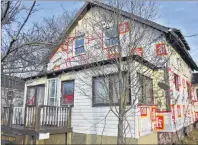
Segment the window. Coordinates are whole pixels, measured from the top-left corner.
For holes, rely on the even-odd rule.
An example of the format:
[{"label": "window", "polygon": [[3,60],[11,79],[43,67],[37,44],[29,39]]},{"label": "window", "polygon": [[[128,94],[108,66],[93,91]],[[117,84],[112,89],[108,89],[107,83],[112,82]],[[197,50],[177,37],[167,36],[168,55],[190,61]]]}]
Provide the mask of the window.
[{"label": "window", "polygon": [[[117,104],[119,100],[120,96],[119,95],[119,81],[118,74],[110,74],[112,75],[102,76],[101,76],[93,78],[93,105],[109,105],[109,103]],[[126,73],[123,73],[124,83],[126,86]],[[129,95],[127,95],[127,101],[129,104]],[[127,90],[124,91],[127,92]],[[126,87],[125,88],[126,90]]]},{"label": "window", "polygon": [[73,105],[74,103],[74,81],[72,80],[73,81],[68,81],[62,82],[62,104],[65,105]]},{"label": "window", "polygon": [[142,104],[154,104],[153,91],[153,80],[150,78],[145,76],[138,73],[138,77],[140,84],[140,90],[139,103]]},{"label": "window", "polygon": [[179,76],[176,74],[174,74],[174,80],[175,88],[178,92],[179,90]]},{"label": "window", "polygon": [[78,55],[85,52],[84,45],[84,35],[80,35],[82,36],[78,36],[75,42],[75,55]]},{"label": "window", "polygon": [[117,28],[116,27],[112,28],[106,29],[105,34],[105,44],[108,48],[109,47],[113,46],[118,45],[118,35]]},{"label": "window", "polygon": [[27,87],[27,104],[31,105],[35,105],[39,106],[40,105],[44,105],[45,86],[43,85],[39,85],[37,86],[33,86]]},{"label": "window", "polygon": [[198,89],[196,89],[197,101],[198,99]]},{"label": "window", "polygon": [[49,81],[48,94],[49,92],[48,96],[48,105],[55,106],[57,105],[57,79],[52,79],[50,80]]},{"label": "window", "polygon": [[188,83],[186,83],[188,96],[189,100],[193,99],[192,98],[191,93],[191,88],[190,83],[186,82]]}]

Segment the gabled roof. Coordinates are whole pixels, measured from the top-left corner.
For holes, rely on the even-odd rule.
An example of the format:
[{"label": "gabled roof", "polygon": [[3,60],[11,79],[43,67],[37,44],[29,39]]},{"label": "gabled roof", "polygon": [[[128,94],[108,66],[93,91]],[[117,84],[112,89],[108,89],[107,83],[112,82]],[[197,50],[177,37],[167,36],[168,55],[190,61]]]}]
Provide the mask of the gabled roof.
[{"label": "gabled roof", "polygon": [[[119,13],[123,16],[125,17],[133,20],[146,25],[153,28],[158,30],[164,33],[169,39],[170,35],[175,39],[174,41],[170,41],[171,44],[174,44],[175,47],[177,47],[177,51],[179,52],[181,56],[192,69],[198,70],[198,67],[192,58],[187,50],[190,50],[190,48],[187,42],[182,34],[180,30],[173,28],[166,27],[151,21],[138,16],[134,15],[123,10],[120,10],[119,8]],[[86,13],[89,10],[93,7],[95,6],[98,7],[108,10],[112,12],[117,12],[118,9],[114,7],[108,5],[98,1],[92,1],[90,2],[86,2],[79,11],[74,18],[69,24],[66,30],[64,39],[62,39],[62,44],[65,39],[69,34],[72,29],[75,25],[75,23],[83,17]],[[58,46],[57,46],[50,54],[47,59],[48,59],[48,63],[51,55],[53,55],[56,51]],[[175,44],[175,41],[177,41],[178,45]],[[59,45],[61,44],[57,44]]]}]

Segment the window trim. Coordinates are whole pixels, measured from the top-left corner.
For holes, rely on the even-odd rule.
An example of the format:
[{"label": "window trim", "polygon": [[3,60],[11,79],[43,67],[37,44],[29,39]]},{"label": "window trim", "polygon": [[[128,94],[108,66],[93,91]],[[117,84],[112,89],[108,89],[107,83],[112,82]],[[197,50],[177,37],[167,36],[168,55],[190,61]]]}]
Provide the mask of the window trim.
[{"label": "window trim", "polygon": [[[28,94],[28,88],[35,87],[35,88],[40,87],[38,86],[44,87],[44,96],[43,101],[45,104],[45,90],[46,92],[45,87],[45,83],[41,84],[35,85],[31,85],[27,86],[26,100],[24,103],[27,105],[29,104],[27,104]],[[35,103],[32,105],[37,105],[37,102],[36,104],[37,100],[37,89],[35,89]]]},{"label": "window trim", "polygon": [[65,104],[62,103],[63,95],[63,90],[64,92],[63,85],[66,81],[67,82],[73,81],[74,83],[74,90],[75,88],[75,79],[71,79],[67,80],[62,80],[61,83],[61,95],[60,102],[60,106],[69,106],[74,107],[74,102],[75,98],[74,100],[75,96],[75,89],[74,91],[73,95],[74,93],[73,97],[74,95],[73,100],[73,105],[69,105]]},{"label": "window trim", "polygon": [[[94,76],[92,76],[92,107],[100,107],[105,106],[103,107],[108,106],[112,106],[113,105],[117,106],[120,104],[118,103],[111,103],[113,104],[107,103],[99,103],[95,104],[94,101],[94,93],[95,91],[93,85],[94,87],[94,80],[95,78],[108,76],[108,77],[112,75],[117,75],[118,74],[116,71],[115,73],[105,74]],[[126,103],[126,105],[131,105],[131,88],[129,88],[129,95],[128,93],[129,97],[128,95],[129,102]],[[130,76],[130,72],[129,75],[129,79],[128,77],[129,84],[131,82],[130,79],[131,81]],[[128,72],[124,71],[122,73],[126,74]],[[109,84],[110,86],[110,83]]]},{"label": "window trim", "polygon": [[[82,35],[76,36],[76,38],[74,42],[74,56],[78,56],[84,54],[85,54],[85,38],[85,34],[80,34]],[[83,39],[84,44],[81,46],[76,47],[76,42],[79,38],[83,38],[84,40]],[[77,54],[76,53],[76,48],[80,48],[83,47],[84,51],[84,52]]]},{"label": "window trim", "polygon": [[[179,82],[180,81],[179,78],[179,74],[178,76],[175,72],[174,74],[174,82],[175,90],[179,92],[180,91],[180,87]],[[176,78],[177,80],[176,79],[175,81],[175,76]],[[177,83],[176,85],[176,81],[177,81]]]},{"label": "window trim", "polygon": [[[142,76],[146,78],[151,80],[152,88],[152,93],[153,103],[151,104],[149,104],[145,102],[146,103],[140,103],[139,101],[139,97],[138,100],[138,105],[155,105],[154,91],[153,84],[153,78],[149,77],[138,72],[137,71],[137,76],[140,77],[138,76]],[[139,79],[139,77],[138,80],[140,82]],[[142,84],[140,84],[140,85],[141,85]],[[147,97],[146,96],[146,98],[147,98]]]},{"label": "window trim", "polygon": [[[109,47],[106,43],[106,40],[111,40],[117,38],[118,42],[119,41],[119,31],[118,33],[119,29],[118,31],[116,26],[111,26],[113,27],[107,27],[103,29],[104,33],[104,43],[106,47],[107,48],[111,48],[119,45],[118,44],[117,42],[117,44],[109,45]],[[117,36],[115,37],[111,37],[108,39],[106,39],[106,34],[105,33],[109,30],[110,31],[111,29],[111,31],[115,28],[117,31]]]},{"label": "window trim", "polygon": [[57,102],[56,103],[58,104],[54,105],[51,106],[58,106],[59,105],[58,100],[58,94],[57,96],[58,92],[58,88],[57,90],[58,82],[58,78],[52,78],[47,80],[48,82],[47,81],[48,85],[48,89],[47,87],[48,91],[47,89],[48,93],[47,100],[47,105],[49,105],[49,99],[50,101],[49,92],[49,81],[54,80],[56,81],[56,88],[55,86],[56,92],[56,96]]}]

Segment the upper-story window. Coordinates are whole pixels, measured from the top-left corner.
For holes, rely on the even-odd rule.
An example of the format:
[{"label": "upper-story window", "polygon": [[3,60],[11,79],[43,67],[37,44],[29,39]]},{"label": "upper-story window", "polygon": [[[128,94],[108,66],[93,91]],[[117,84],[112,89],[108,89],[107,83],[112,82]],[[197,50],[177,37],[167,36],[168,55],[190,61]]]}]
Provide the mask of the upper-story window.
[{"label": "upper-story window", "polygon": [[138,73],[138,75],[140,86],[140,95],[138,100],[140,104],[154,104],[153,89],[153,80],[150,78],[146,76],[142,75]]},{"label": "upper-story window", "polygon": [[116,27],[112,27],[114,28],[110,28],[106,29],[105,34],[105,44],[108,48],[109,47],[113,46],[118,45],[118,32]]},{"label": "upper-story window", "polygon": [[175,88],[178,92],[179,90],[179,76],[176,74],[174,74],[174,80]]},{"label": "upper-story window", "polygon": [[75,55],[77,55],[81,54],[85,52],[84,45],[84,35],[80,35],[82,36],[78,36],[76,39],[75,44]]},{"label": "upper-story window", "polygon": [[50,81],[49,79],[48,92],[48,105],[57,106],[58,105],[57,102],[57,79],[51,79]]}]

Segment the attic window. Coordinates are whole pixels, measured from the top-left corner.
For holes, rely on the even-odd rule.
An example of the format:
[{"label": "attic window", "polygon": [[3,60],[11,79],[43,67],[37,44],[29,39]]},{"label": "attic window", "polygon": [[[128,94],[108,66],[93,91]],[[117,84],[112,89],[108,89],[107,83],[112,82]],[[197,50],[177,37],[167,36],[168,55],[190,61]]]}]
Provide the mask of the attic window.
[{"label": "attic window", "polygon": [[109,47],[113,46],[118,45],[118,32],[116,27],[112,27],[114,28],[107,28],[105,32],[105,44],[108,48]]},{"label": "attic window", "polygon": [[78,36],[76,39],[75,44],[75,55],[77,55],[81,54],[85,52],[84,45],[84,35],[80,35],[82,36]]}]

